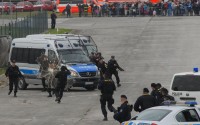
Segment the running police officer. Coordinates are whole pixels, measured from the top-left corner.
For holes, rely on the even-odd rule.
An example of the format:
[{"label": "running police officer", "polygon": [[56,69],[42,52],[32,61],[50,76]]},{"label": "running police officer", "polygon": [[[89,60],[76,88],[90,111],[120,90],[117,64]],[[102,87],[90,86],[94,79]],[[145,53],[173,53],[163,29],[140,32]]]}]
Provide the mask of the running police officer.
[{"label": "running police officer", "polygon": [[100,59],[98,65],[97,66],[100,72],[100,79],[103,79],[103,75],[107,72],[107,65],[103,59]]},{"label": "running police officer", "polygon": [[114,107],[112,106],[114,103],[113,95],[115,90],[116,90],[115,84],[114,83],[112,79],[111,80],[107,74],[104,74],[104,80],[101,81],[98,87],[99,90],[101,90],[101,94],[102,94],[100,98],[101,109],[104,116],[104,117],[103,121],[107,121],[108,120],[107,116],[106,105],[107,102],[107,106],[109,110],[109,111],[113,112],[114,111]]},{"label": "running police officer", "polygon": [[118,88],[119,87],[121,86],[120,82],[120,78],[119,78],[117,69],[121,70],[119,71],[123,71],[125,70],[120,67],[115,59],[115,56],[111,56],[111,58],[108,62],[108,71],[111,79],[113,74],[116,78]]},{"label": "running police officer", "polygon": [[16,63],[15,60],[12,60],[11,62],[11,66],[7,68],[6,73],[5,74],[7,78],[8,76],[9,80],[9,91],[8,95],[10,95],[11,94],[13,89],[13,84],[14,86],[14,97],[17,97],[16,93],[17,95],[18,86],[18,82],[19,78],[22,78],[23,77],[20,71],[19,72],[19,67],[14,63]]},{"label": "running police officer", "polygon": [[114,119],[120,122],[121,123],[125,121],[127,121],[131,119],[131,113],[133,106],[128,104],[127,96],[125,95],[121,95],[121,106],[117,108],[119,109],[116,111],[115,110]]},{"label": "running police officer", "polygon": [[67,83],[67,76],[71,74],[69,70],[64,66],[62,66],[61,69],[62,70],[58,72],[55,76],[55,78],[58,78],[58,82],[56,87],[55,90],[56,99],[55,102],[56,100],[59,104],[61,100],[63,95],[63,92]]}]

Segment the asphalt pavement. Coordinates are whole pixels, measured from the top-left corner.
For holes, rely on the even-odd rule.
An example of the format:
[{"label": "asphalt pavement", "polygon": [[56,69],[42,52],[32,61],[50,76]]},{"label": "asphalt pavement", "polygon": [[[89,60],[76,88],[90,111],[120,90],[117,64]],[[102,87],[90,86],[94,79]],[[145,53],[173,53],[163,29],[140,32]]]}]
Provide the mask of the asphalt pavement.
[{"label": "asphalt pavement", "polygon": [[[142,89],[147,86],[150,90],[150,84],[153,82],[160,83],[165,87],[169,88],[169,87],[173,74],[179,72],[191,71],[192,69],[200,64],[199,53],[200,44],[199,39],[200,24],[199,17],[135,17],[137,18],[129,17],[122,17],[110,18],[104,17],[106,18],[81,18],[57,19],[57,23],[56,27],[61,28],[66,28],[75,29],[77,33],[92,36],[106,61],[108,61],[111,55],[115,55],[118,62],[126,71],[119,73],[121,80],[122,87],[118,88],[114,96],[115,102],[114,106],[116,107],[120,105],[120,95],[125,93],[128,97],[129,103],[134,104],[136,98],[142,94]],[[65,92],[61,104],[54,103],[55,97],[51,98],[47,98],[47,93],[43,92],[39,89],[42,86],[29,86],[27,90],[19,91],[17,98],[7,95],[8,88],[0,88],[0,125],[120,125],[112,119],[113,114],[109,113],[108,122],[102,122],[103,116],[100,109],[99,98],[100,93],[98,90],[89,92],[79,88],[74,89],[70,92]],[[134,111],[132,115],[136,114]]]}]

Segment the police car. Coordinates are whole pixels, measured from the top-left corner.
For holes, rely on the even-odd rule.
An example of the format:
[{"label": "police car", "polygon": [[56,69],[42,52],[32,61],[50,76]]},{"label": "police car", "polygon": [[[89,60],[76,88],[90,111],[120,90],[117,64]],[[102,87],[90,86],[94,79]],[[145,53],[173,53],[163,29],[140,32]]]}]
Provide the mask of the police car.
[{"label": "police car", "polygon": [[[139,114],[130,121],[124,122],[120,125],[200,125],[200,107],[196,106],[193,106],[197,103],[195,102],[183,102],[187,105],[175,105],[161,106],[150,108],[146,110],[145,110]],[[191,106],[186,106],[189,105]]]},{"label": "police car", "polygon": [[192,101],[197,100],[195,101],[200,102],[200,72],[198,72],[198,68],[194,68],[193,71],[194,72],[188,72],[178,73],[173,76],[170,88],[169,94],[173,96],[174,97],[176,101]]}]

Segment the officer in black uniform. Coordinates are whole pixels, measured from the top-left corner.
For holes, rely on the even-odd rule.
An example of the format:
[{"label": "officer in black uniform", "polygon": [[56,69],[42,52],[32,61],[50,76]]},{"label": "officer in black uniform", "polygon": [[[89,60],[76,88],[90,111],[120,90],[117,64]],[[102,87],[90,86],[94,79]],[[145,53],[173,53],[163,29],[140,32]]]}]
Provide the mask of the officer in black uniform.
[{"label": "officer in black uniform", "polygon": [[14,97],[17,97],[16,93],[17,95],[18,86],[18,82],[19,78],[22,78],[23,76],[19,70],[19,67],[16,65],[14,64],[16,63],[15,60],[12,60],[11,62],[11,66],[7,68],[6,73],[5,74],[7,78],[8,76],[9,80],[9,91],[8,95],[10,95],[11,94],[13,89],[13,84],[14,86]]},{"label": "officer in black uniform", "polygon": [[52,11],[51,18],[51,29],[55,29],[56,21],[57,17],[54,11]]},{"label": "officer in black uniform", "polygon": [[131,119],[131,113],[133,106],[131,105],[129,105],[127,98],[127,96],[125,95],[121,95],[121,106],[117,108],[119,109],[116,111],[115,110],[114,119],[120,122],[121,123],[125,121],[127,121]]},{"label": "officer in black uniform", "polygon": [[158,104],[156,100],[153,96],[149,95],[149,90],[146,88],[144,88],[143,91],[143,95],[139,97],[136,101],[134,106],[134,110],[137,112],[142,112],[144,110],[158,105]]},{"label": "officer in black uniform", "polygon": [[100,59],[98,65],[97,66],[100,72],[100,79],[103,79],[103,75],[107,72],[107,63],[104,63],[106,62],[102,59]]},{"label": "officer in black uniform", "polygon": [[56,100],[59,104],[63,95],[63,92],[65,88],[65,86],[67,83],[67,76],[71,74],[69,70],[64,66],[62,66],[61,69],[61,71],[56,74],[55,78],[58,78],[58,82],[56,87],[55,90],[56,99],[55,102]]},{"label": "officer in black uniform", "polygon": [[119,71],[123,71],[125,70],[120,67],[115,59],[115,56],[111,56],[111,58],[108,62],[108,71],[111,79],[113,74],[116,78],[118,88],[119,87],[121,86],[120,82],[120,78],[119,78],[117,69],[121,70]]},{"label": "officer in black uniform", "polygon": [[115,90],[116,90],[115,84],[114,84],[113,80],[109,78],[107,74],[104,74],[104,80],[102,80],[99,84],[98,89],[101,90],[101,94],[102,94],[100,98],[101,109],[104,116],[104,117],[103,121],[107,121],[108,120],[107,116],[106,105],[107,102],[107,106],[109,110],[109,111],[113,112],[114,111],[114,107],[112,106],[114,103],[113,95]]},{"label": "officer in black uniform", "polygon": [[152,91],[150,95],[154,96],[157,101],[158,104],[162,103],[162,99],[161,101],[162,97],[162,94],[161,93],[157,88],[157,84],[156,83],[152,83],[151,85]]},{"label": "officer in black uniform", "polygon": [[169,95],[168,92],[169,91],[165,88],[162,88],[161,91],[162,95],[162,99],[161,99],[163,104],[164,101],[175,101],[174,97]]}]

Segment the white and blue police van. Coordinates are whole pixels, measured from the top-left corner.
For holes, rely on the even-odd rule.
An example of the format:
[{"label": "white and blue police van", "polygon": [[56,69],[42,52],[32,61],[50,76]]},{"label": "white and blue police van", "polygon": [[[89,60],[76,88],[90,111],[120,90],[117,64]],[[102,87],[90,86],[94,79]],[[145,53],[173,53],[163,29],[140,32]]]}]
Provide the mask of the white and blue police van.
[{"label": "white and blue police van", "polygon": [[89,58],[88,57],[79,45],[74,43],[70,43],[67,39],[62,39],[58,40],[54,39],[55,40],[49,39],[40,39],[34,38],[36,39],[28,38],[15,38],[17,39],[13,39],[11,46],[9,58],[10,60],[14,59],[24,77],[24,80],[20,80],[19,83],[19,88],[22,89],[26,89],[28,84],[37,84],[35,85],[41,84],[41,81],[39,77],[38,77],[40,73],[39,70],[40,66],[37,62],[36,60],[42,53],[48,56],[49,59],[54,58],[61,60],[60,66],[64,65],[71,71],[71,75],[68,78],[68,87],[83,87],[87,89],[88,90],[92,90],[96,89],[99,79],[99,73],[98,69],[95,64],[91,63]]},{"label": "white and blue police van", "polygon": [[186,72],[178,73],[174,74],[174,75],[171,82],[169,94],[173,96],[174,97],[176,101],[195,101],[200,102],[200,71],[199,73],[198,68],[194,68],[193,71],[194,72]]}]

